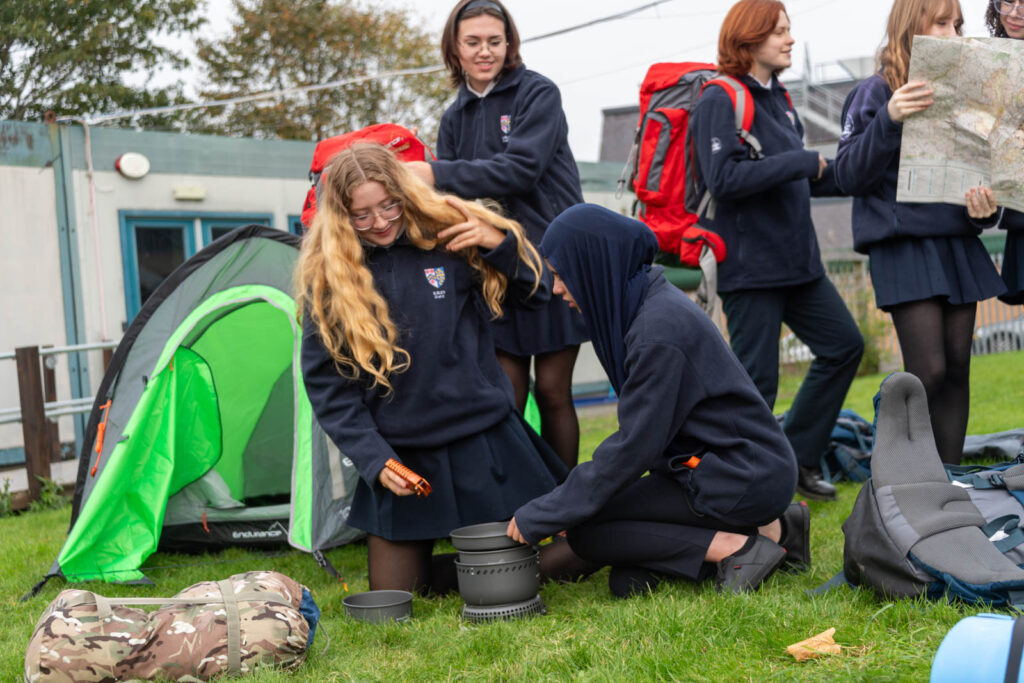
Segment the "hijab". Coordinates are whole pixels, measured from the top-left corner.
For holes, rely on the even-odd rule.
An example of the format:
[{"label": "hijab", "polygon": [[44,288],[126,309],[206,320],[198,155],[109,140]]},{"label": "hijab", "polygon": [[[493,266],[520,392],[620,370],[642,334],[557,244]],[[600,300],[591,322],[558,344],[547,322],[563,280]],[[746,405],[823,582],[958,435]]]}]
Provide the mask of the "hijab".
[{"label": "hijab", "polygon": [[643,223],[594,204],[580,204],[569,208],[553,220],[546,230],[539,250],[560,277],[578,305],[596,352],[615,390],[619,392],[624,381],[626,351],[624,337],[642,304],[648,288],[648,274],[658,247],[654,233]]}]

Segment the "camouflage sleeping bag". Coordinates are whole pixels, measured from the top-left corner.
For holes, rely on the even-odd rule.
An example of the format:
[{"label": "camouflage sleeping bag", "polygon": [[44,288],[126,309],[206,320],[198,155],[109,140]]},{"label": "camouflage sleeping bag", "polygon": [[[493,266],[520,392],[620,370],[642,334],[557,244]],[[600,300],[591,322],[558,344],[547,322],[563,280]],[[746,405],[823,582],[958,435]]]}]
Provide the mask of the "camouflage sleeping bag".
[{"label": "camouflage sleeping bag", "polygon": [[[89,591],[63,590],[49,605],[36,625],[25,658],[25,680],[32,682],[83,682],[118,681],[127,679],[192,681],[206,680],[217,675],[251,673],[257,666],[299,667],[313,641],[319,612],[307,588],[288,577],[272,571],[256,571],[232,576],[227,580],[202,582],[189,587],[172,598],[105,598]],[[125,605],[163,605],[152,613]]]}]

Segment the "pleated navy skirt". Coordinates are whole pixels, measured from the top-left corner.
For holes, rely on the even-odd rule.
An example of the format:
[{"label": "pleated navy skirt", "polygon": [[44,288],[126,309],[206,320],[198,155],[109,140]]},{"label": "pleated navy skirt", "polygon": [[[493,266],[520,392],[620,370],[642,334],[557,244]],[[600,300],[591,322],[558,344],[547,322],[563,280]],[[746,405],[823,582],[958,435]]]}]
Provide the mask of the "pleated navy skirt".
[{"label": "pleated navy skirt", "polygon": [[578,311],[569,308],[568,304],[559,297],[553,296],[551,300],[538,310],[526,310],[508,307],[503,308],[503,316],[492,323],[496,348],[510,354],[520,356],[529,356],[545,353],[559,351],[571,345],[579,345],[588,339],[582,316]]},{"label": "pleated navy skirt", "polygon": [[521,505],[552,490],[565,476],[566,468],[546,443],[522,419],[514,410],[507,418],[488,430],[438,448],[428,449],[395,449],[404,464],[429,482],[433,490],[429,496],[396,496],[376,482],[371,488],[360,478],[354,497],[348,523],[373,535],[396,541],[444,538],[454,529],[468,525],[509,519]]},{"label": "pleated navy skirt", "polygon": [[1007,291],[998,298],[1009,304],[1024,304],[1024,230],[1011,230],[1007,232],[1004,250],[1004,256],[1001,275]]},{"label": "pleated navy skirt", "polygon": [[955,237],[901,238],[887,240],[869,248],[869,265],[877,307],[885,311],[899,304],[938,297],[946,299],[952,306],[977,302],[1002,294],[1006,289],[990,256],[977,236],[953,236]]}]

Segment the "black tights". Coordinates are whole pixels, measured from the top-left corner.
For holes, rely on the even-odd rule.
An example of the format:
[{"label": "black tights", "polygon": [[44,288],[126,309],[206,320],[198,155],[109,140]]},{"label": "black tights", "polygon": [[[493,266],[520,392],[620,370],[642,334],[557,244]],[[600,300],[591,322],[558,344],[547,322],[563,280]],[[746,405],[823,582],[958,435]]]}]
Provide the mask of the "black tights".
[{"label": "black tights", "polygon": [[392,541],[374,535],[367,535],[369,586],[371,590],[388,589],[442,595],[457,589],[457,579],[454,562],[455,553],[432,556],[434,540]]},{"label": "black tights", "polygon": [[[367,538],[369,582],[370,590],[388,589],[442,595],[457,590],[457,574],[454,562],[456,553],[432,555],[434,540],[392,541],[369,534]],[[560,538],[540,548],[540,574],[543,580],[570,581],[582,578],[597,570],[601,566],[582,559],[573,552],[568,543]]]},{"label": "black tights", "polygon": [[[579,348],[577,344],[558,351],[534,355],[534,394],[541,420],[541,436],[570,470],[578,462],[579,441],[579,425],[572,397],[572,375]],[[516,405],[521,414],[525,409],[529,388],[531,356],[515,356],[498,350],[497,357],[503,369],[510,379],[514,388]]]},{"label": "black tights", "polygon": [[906,371],[918,377],[926,390],[932,428],[940,458],[945,463],[958,464],[961,460],[969,413],[970,392],[969,379],[971,349],[977,304],[952,305],[940,299],[929,299],[901,304],[892,308],[891,313],[899,341]]}]

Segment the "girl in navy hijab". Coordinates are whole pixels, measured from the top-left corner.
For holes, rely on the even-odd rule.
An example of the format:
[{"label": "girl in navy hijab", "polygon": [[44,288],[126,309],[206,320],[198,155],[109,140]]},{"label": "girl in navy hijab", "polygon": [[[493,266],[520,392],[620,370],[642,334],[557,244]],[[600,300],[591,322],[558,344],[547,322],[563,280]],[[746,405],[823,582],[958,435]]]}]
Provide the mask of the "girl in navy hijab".
[{"label": "girl in navy hijab", "polygon": [[739,592],[753,590],[787,559],[793,566],[809,564],[809,514],[805,504],[791,504],[798,471],[793,451],[763,399],[708,317],[680,291],[665,280],[660,267],[651,265],[658,243],[646,225],[603,208],[584,204],[567,209],[551,223],[540,246],[555,275],[554,292],[581,313],[596,351],[617,394],[619,429],[596,448],[591,461],[578,465],[560,486],[520,507],[509,525],[509,536],[530,544],[566,528],[571,548],[587,560],[612,566],[609,586],[618,597],[648,590],[665,576],[700,580],[713,575],[718,588]]}]

